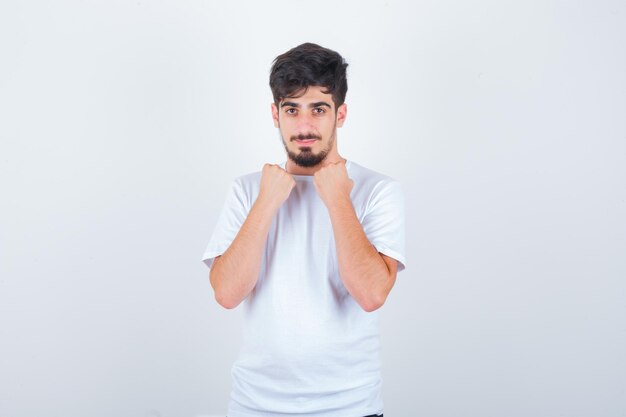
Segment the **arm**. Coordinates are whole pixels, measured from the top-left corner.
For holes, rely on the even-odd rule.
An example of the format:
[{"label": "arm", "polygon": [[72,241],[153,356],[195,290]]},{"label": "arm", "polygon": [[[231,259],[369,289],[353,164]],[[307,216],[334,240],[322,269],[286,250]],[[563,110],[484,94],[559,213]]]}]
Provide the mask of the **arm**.
[{"label": "arm", "polygon": [[370,312],[380,308],[384,303],[395,282],[397,271],[397,261],[392,258],[378,252],[374,246],[369,242],[357,217],[349,197],[347,199],[335,200],[328,208],[335,238],[340,276],[347,290],[365,311]]},{"label": "arm", "polygon": [[328,165],[316,172],[314,181],[318,193],[328,209],[333,229],[337,252],[339,271],[342,280],[347,290],[365,311],[371,312],[381,307],[384,303],[395,282],[398,266],[396,260],[378,252],[368,239],[357,217],[350,198],[353,182],[348,176],[345,163],[338,163]]},{"label": "arm", "polygon": [[233,308],[240,304],[252,290],[255,286],[260,268],[261,258],[267,236],[275,211],[270,207],[257,199],[235,239],[225,252],[214,260],[210,273],[210,281],[215,293],[216,301],[225,308]]},{"label": "arm", "polygon": [[240,304],[254,288],[259,274],[262,256],[269,230],[275,214],[283,202],[288,196],[295,183],[291,175],[278,166],[267,164],[263,167],[260,192],[247,217],[233,241],[225,252],[214,260],[209,277],[218,303],[226,308],[233,308]]}]

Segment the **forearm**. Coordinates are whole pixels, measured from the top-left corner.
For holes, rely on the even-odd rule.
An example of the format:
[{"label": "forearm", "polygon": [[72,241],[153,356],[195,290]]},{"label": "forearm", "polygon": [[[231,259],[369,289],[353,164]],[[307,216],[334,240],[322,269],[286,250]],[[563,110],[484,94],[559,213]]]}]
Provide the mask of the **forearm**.
[{"label": "forearm", "polygon": [[389,268],[377,250],[370,242],[364,232],[349,198],[335,202],[329,209],[336,245],[339,273],[346,289],[365,311],[372,311],[380,307],[384,302],[391,286]]},{"label": "forearm", "polygon": [[227,308],[233,308],[240,304],[248,295],[256,284],[260,268],[262,256],[269,230],[276,210],[270,204],[257,200],[252,207],[247,217],[237,235],[227,250],[219,257],[215,259],[210,272],[210,281],[215,293],[215,297],[219,304]]}]

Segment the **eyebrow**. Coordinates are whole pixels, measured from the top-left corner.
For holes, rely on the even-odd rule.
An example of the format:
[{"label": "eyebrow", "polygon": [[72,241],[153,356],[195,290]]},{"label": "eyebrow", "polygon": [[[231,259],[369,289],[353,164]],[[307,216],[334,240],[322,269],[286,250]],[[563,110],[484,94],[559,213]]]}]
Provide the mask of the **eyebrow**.
[{"label": "eyebrow", "polygon": [[[328,107],[330,109],[332,108],[330,104],[326,102],[322,101],[311,103],[307,107],[312,108],[324,106]],[[302,106],[298,103],[288,101],[284,101],[286,102],[281,103],[280,107],[287,107],[285,106],[299,108]]]}]

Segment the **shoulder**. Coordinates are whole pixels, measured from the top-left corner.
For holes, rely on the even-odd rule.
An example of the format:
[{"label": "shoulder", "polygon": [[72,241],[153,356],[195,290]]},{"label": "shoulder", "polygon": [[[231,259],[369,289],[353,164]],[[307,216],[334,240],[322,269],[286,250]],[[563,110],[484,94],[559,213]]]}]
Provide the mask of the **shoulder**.
[{"label": "shoulder", "polygon": [[354,186],[351,195],[357,213],[360,217],[377,210],[382,207],[391,205],[395,206],[402,207],[404,203],[404,194],[400,182],[390,176],[365,167],[356,163],[351,161],[348,169],[350,178],[354,181]]},{"label": "shoulder", "polygon": [[256,172],[252,172],[245,174],[241,175],[237,177],[233,180],[234,183],[240,186],[245,186],[251,184],[256,184],[260,183],[261,175],[261,171],[254,171]]},{"label": "shoulder", "polygon": [[363,166],[353,161],[349,161],[349,177],[361,188],[367,189],[370,193],[377,192],[386,189],[392,189],[401,190],[401,186],[400,182],[390,176]]},{"label": "shoulder", "polygon": [[261,171],[257,171],[241,175],[236,177],[232,180],[230,185],[231,191],[236,197],[247,205],[250,205],[254,200],[258,194],[260,187],[261,175]]}]

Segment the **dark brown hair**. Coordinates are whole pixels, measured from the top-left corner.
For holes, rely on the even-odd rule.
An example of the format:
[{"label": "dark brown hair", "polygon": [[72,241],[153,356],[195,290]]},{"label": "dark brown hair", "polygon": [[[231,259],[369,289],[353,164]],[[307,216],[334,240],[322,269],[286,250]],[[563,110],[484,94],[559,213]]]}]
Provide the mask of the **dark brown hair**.
[{"label": "dark brown hair", "polygon": [[297,97],[304,94],[309,86],[316,86],[325,87],[324,93],[330,93],[336,108],[343,104],[347,91],[347,84],[346,69],[348,65],[339,53],[312,43],[304,43],[280,55],[274,60],[271,68],[269,84],[273,94],[274,102],[278,105],[281,100],[288,97]]}]

